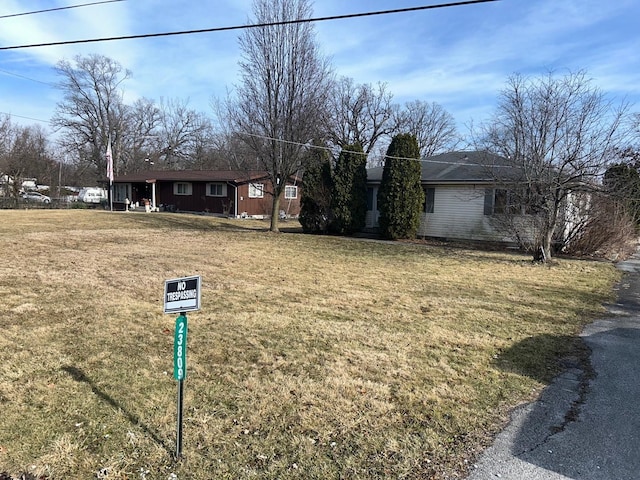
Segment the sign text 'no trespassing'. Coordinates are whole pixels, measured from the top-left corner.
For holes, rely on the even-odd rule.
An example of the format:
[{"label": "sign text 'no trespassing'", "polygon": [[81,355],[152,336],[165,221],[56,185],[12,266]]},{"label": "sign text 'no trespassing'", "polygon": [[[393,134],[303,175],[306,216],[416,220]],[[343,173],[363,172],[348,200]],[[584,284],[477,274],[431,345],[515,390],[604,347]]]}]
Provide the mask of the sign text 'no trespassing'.
[{"label": "sign text 'no trespassing'", "polygon": [[164,305],[164,313],[177,313],[200,310],[200,292],[201,276],[194,276],[170,280],[165,280]]}]

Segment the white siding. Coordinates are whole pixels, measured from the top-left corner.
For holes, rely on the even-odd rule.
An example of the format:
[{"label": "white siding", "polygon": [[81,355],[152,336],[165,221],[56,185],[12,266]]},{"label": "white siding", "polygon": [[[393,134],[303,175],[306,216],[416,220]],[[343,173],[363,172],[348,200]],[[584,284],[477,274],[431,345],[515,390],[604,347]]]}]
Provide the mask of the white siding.
[{"label": "white siding", "polygon": [[497,233],[491,224],[489,216],[484,215],[484,200],[485,190],[484,186],[439,186],[435,188],[434,207],[434,213],[424,215],[418,232],[419,236],[439,237],[444,238],[495,241],[503,241],[507,239]]},{"label": "white siding", "polygon": [[[436,186],[434,198],[434,212],[427,214],[423,213],[417,236],[434,237],[452,239],[503,242],[510,242],[514,240],[510,236],[500,232],[492,220],[492,216],[484,214],[485,185],[460,185],[458,186]],[[378,188],[375,186],[374,195],[373,210],[368,210],[366,214],[366,229],[374,229],[379,227],[378,221],[379,215],[376,198]],[[527,222],[524,215],[520,220]]]}]

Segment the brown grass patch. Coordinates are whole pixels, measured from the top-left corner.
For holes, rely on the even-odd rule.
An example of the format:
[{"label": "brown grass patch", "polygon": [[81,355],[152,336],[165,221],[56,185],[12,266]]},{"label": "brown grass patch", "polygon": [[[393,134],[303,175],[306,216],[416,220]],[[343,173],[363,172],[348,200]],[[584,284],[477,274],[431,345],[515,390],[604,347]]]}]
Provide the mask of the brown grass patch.
[{"label": "brown grass patch", "polygon": [[[49,210],[0,212],[0,408],[0,468],[16,473],[28,469],[53,479],[119,478],[229,478],[439,478],[461,469],[491,438],[512,406],[532,398],[557,372],[557,359],[576,348],[575,335],[601,308],[618,276],[611,264],[562,260],[551,268],[531,264],[527,257],[514,254],[266,232],[265,223],[176,214],[140,214]],[[202,310],[189,315],[188,375],[185,384],[184,460],[174,463],[176,384],[172,376],[173,316],[162,315],[163,280],[195,274],[203,276]]]}]

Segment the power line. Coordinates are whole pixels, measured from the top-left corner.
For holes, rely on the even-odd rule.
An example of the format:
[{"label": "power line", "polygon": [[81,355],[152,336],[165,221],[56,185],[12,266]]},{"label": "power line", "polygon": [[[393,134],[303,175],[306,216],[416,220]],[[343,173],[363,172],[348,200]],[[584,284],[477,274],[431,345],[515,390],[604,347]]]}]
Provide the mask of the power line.
[{"label": "power line", "polygon": [[4,112],[0,112],[0,115],[5,115],[9,117],[13,117],[30,120],[49,124],[52,122],[40,119],[18,115]]},{"label": "power line", "polygon": [[[330,147],[312,144],[308,142],[304,143],[276,138],[245,132],[235,132],[235,134],[253,137],[269,141],[273,141],[288,144],[334,153],[337,147]],[[479,163],[459,161],[452,163],[451,161],[443,160],[434,160],[433,156],[424,158],[401,157],[385,155],[383,157],[396,160],[404,160],[415,161],[423,163],[442,164],[461,166],[474,166],[472,167],[485,166]],[[359,151],[353,151],[344,149],[340,149],[340,153],[347,153],[368,156],[365,152]],[[494,168],[513,168],[513,165],[490,165]],[[468,160],[466,154],[461,160]]]},{"label": "power line", "polygon": [[33,11],[17,13],[15,14],[1,15],[0,19],[10,18],[14,17],[30,15],[71,9],[102,4],[119,2],[127,0],[104,0],[100,1],[89,3],[74,5],[63,7],[52,8],[48,9]]},{"label": "power line", "polygon": [[311,18],[254,24],[249,24],[225,27],[169,32],[112,37],[65,41],[4,47],[0,47],[0,51],[5,50],[11,50],[40,47],[92,43],[111,41],[161,37],[192,34],[217,32],[277,26],[347,19],[398,13],[403,13],[450,7],[461,6],[500,1],[501,0],[469,0],[464,1],[398,9],[379,11]]},{"label": "power line", "polygon": [[55,84],[38,80],[19,74],[15,73],[2,69],[0,69],[0,73],[2,73],[24,79],[32,81],[38,83],[50,86],[56,86]]}]

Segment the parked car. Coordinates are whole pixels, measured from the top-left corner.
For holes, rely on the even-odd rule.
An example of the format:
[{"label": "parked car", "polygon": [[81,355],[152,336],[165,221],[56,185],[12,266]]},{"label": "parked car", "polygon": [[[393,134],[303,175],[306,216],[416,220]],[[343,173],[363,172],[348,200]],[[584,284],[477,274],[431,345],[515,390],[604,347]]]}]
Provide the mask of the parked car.
[{"label": "parked car", "polygon": [[31,202],[38,202],[47,204],[51,202],[51,198],[38,192],[32,191],[27,191],[29,192],[24,192],[20,194],[21,198],[26,201]]}]

